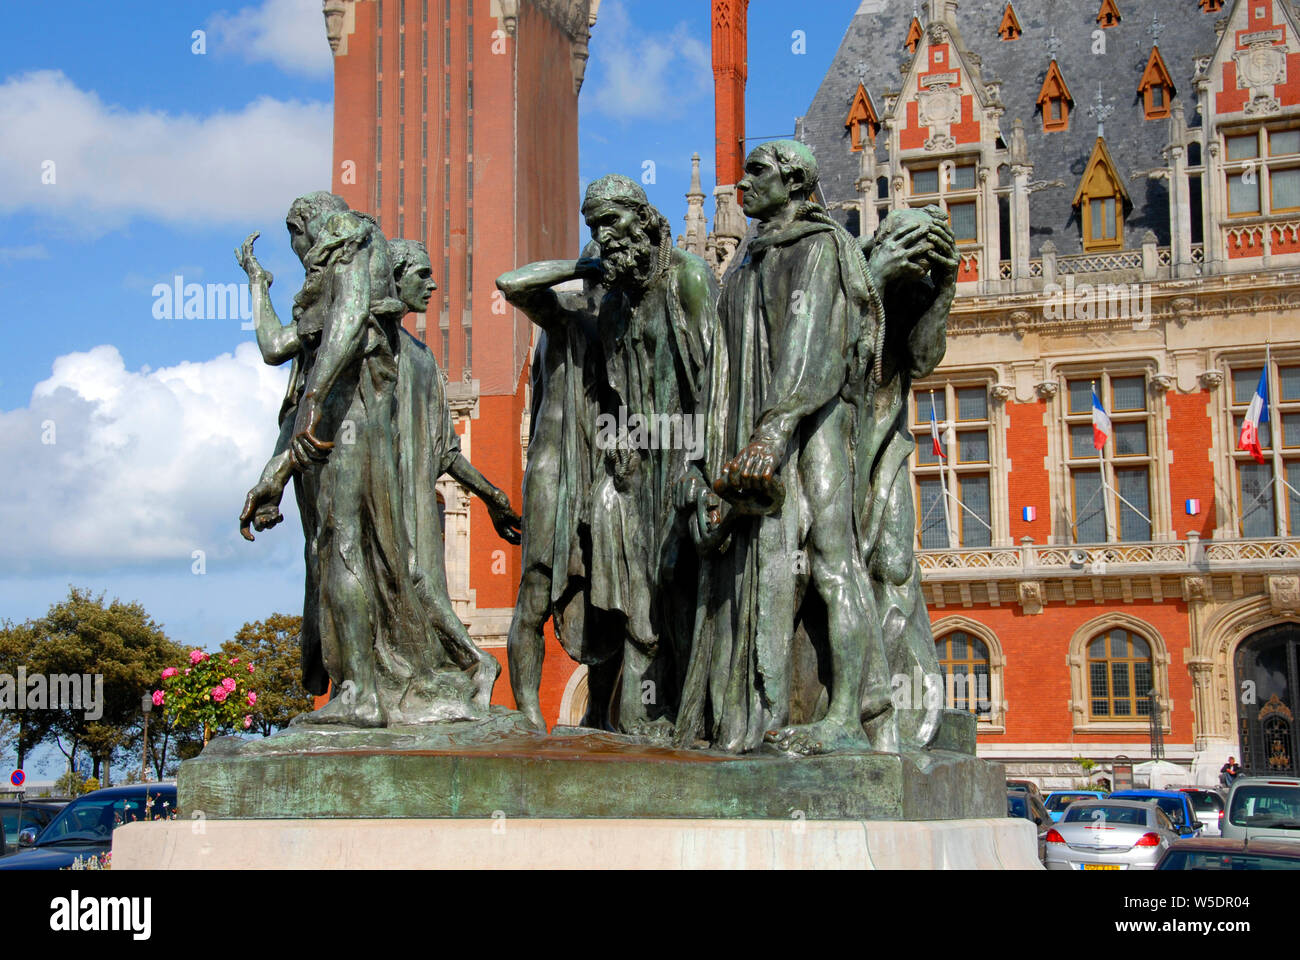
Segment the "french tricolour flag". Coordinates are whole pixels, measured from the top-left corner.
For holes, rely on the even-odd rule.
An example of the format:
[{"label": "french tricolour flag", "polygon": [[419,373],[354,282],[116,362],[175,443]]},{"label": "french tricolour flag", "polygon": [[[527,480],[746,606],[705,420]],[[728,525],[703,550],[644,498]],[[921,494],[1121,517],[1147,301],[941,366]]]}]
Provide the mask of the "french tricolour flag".
[{"label": "french tricolour flag", "polygon": [[1098,451],[1103,449],[1112,431],[1112,426],[1110,418],[1104,409],[1099,398],[1094,384],[1092,390],[1092,421],[1094,436],[1094,446]]},{"label": "french tricolour flag", "polygon": [[1242,426],[1238,443],[1238,450],[1248,451],[1259,464],[1265,463],[1265,458],[1262,452],[1259,439],[1259,425],[1269,420],[1267,396],[1267,366],[1262,371],[1255,393],[1251,401]]},{"label": "french tricolour flag", "polygon": [[931,429],[933,452],[935,456],[941,459],[945,458],[942,440],[936,418],[933,401],[930,406],[930,411]]}]

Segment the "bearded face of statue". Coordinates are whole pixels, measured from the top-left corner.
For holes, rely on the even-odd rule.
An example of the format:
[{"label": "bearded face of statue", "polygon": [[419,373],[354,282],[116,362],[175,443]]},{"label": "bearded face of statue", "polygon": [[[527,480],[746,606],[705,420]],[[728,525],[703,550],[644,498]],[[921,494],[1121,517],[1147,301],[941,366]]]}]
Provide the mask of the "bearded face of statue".
[{"label": "bearded face of statue", "polygon": [[604,281],[607,286],[644,286],[652,272],[655,252],[655,248],[636,208],[611,201],[603,201],[594,204],[587,209],[585,217],[593,238],[600,247]]}]

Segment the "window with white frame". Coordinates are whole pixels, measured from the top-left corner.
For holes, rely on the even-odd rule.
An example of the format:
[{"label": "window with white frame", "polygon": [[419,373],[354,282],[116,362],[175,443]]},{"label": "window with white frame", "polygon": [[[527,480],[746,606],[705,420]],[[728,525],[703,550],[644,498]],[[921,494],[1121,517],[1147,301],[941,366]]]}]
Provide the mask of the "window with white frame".
[{"label": "window with white frame", "polygon": [[[1067,378],[1065,429],[1065,459],[1074,543],[1101,543],[1116,539],[1127,542],[1142,542],[1152,540],[1152,417],[1145,374],[1111,374],[1103,372],[1093,376]],[[1092,394],[1094,388],[1112,423],[1112,431],[1100,453],[1094,443]]]},{"label": "window with white frame", "polygon": [[[913,389],[913,426],[917,447],[913,468],[917,511],[919,544],[922,549],[991,546],[994,522],[992,496],[996,470],[992,453],[993,425],[987,382],[971,383],[950,382]],[[935,454],[931,427],[931,408],[939,430],[943,458]]]},{"label": "window with white frame", "polygon": [[1250,452],[1236,449],[1248,408],[1259,384],[1264,365],[1261,361],[1231,364],[1233,433],[1231,439],[1234,482],[1236,487],[1238,532],[1242,537],[1253,538],[1300,535],[1300,362],[1271,359],[1266,379],[1269,405],[1267,421],[1260,424],[1258,433],[1263,463],[1258,463]]},{"label": "window with white frame", "polygon": [[1300,211],[1300,129],[1258,129],[1224,136],[1224,164],[1227,192],[1227,210],[1229,217],[1259,216]]}]

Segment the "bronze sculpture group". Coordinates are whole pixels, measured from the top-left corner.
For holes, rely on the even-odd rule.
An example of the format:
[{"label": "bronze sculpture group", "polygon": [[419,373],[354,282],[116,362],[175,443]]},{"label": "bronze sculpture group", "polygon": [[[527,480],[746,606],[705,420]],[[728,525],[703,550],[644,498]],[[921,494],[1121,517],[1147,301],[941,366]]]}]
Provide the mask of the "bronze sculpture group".
[{"label": "bronze sculpture group", "polygon": [[942,358],[957,269],[955,240],[938,208],[895,210],[871,238],[855,239],[816,203],[817,164],[806,145],[775,140],[752,151],[739,187],[756,228],[720,288],[703,260],[672,245],[670,226],[634,181],[612,174],[589,185],[582,209],[593,239],[581,258],[528,264],[497,279],[505,298],[541,329],[532,369],[534,406],[522,514],[459,453],[438,366],[429,351],[400,327],[406,312],[424,310],[434,286],[423,246],[384,238],[374,221],[326,192],[298,199],[287,217],[292,244],[307,273],[290,324],[280,324],[265,293],[271,281],[246,243],[238,255],[253,287],[258,342],[267,363],[293,362],[278,445],[240,516],[245,537],[278,523],[281,494],[292,477],[306,539],[307,578],[302,639],[304,682],[312,693],[334,692],[329,704],[300,721],[370,727],[485,718],[499,666],[473,643],[449,602],[433,483],[445,472],[485,500],[499,534],[523,545],[523,569],[508,645],[511,691],[527,724],[545,733],[538,697],[547,618],[566,652],[588,667],[589,707],[582,724],[640,741],[741,753],[761,750],[795,755],[923,749],[937,733],[942,703],[897,704],[891,677],[939,673],[913,550],[915,520],[906,462],[914,446],[906,415],[911,380],[929,374]]}]

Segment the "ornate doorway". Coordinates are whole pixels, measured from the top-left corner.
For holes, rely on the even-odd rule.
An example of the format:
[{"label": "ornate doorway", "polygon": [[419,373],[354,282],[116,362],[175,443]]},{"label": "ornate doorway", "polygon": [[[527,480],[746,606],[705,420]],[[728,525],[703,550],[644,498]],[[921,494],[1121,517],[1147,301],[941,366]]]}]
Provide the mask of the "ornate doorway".
[{"label": "ornate doorway", "polygon": [[1254,775],[1282,774],[1295,775],[1300,772],[1300,729],[1296,722],[1296,715],[1300,710],[1300,629],[1287,623],[1261,630],[1239,645],[1235,657],[1235,670],[1240,698],[1239,732],[1243,773]]}]

